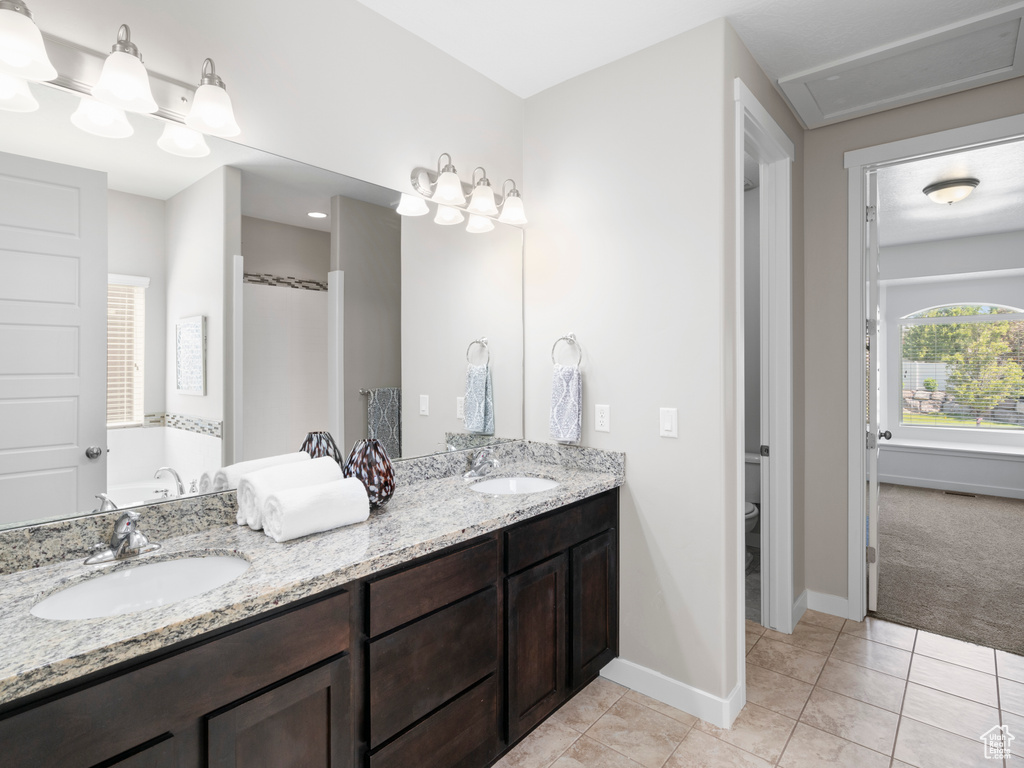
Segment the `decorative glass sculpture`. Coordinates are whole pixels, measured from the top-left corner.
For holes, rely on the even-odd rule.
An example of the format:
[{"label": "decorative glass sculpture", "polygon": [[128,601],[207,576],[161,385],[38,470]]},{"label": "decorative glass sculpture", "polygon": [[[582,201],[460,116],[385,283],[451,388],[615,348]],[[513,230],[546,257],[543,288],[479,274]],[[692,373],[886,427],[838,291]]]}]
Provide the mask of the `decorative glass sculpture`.
[{"label": "decorative glass sculpture", "polygon": [[370,438],[357,441],[343,467],[344,477],[356,477],[361,481],[366,489],[371,506],[375,508],[382,506],[391,498],[395,490],[395,483],[393,466],[384,449],[376,439]]},{"label": "decorative glass sculpture", "polygon": [[343,460],[338,447],[329,432],[322,431],[308,433],[299,451],[305,451],[313,458],[328,456],[332,458],[341,466],[343,465]]}]

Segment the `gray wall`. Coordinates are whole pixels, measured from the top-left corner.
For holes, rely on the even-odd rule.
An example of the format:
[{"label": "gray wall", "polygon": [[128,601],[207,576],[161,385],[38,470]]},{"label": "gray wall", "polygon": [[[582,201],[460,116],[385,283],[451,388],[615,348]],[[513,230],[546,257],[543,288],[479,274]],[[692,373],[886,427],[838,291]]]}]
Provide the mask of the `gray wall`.
[{"label": "gray wall", "polygon": [[269,274],[326,282],[330,265],[331,245],[331,233],[245,216],[241,217],[241,239],[245,273]]}]

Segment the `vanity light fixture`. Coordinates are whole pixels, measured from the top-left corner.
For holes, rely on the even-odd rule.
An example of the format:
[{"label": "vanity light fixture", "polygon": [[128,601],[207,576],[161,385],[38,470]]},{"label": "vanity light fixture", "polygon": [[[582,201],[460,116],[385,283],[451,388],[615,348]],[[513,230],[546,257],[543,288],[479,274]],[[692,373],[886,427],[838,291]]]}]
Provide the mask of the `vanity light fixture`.
[{"label": "vanity light fixture", "polygon": [[0,71],[0,110],[25,113],[36,111],[40,106],[30,91],[27,81],[19,77]]},{"label": "vanity light fixture", "polygon": [[204,157],[210,155],[210,149],[201,133],[178,123],[167,122],[157,143],[159,148],[171,154],[183,157],[192,158]]},{"label": "vanity light fixture", "polygon": [[[507,179],[504,183],[502,188],[504,197],[500,215],[497,220],[503,223],[515,225],[523,225],[527,223],[521,196],[513,179]],[[505,188],[511,182],[512,188],[506,193],[504,192]]]},{"label": "vanity light fixture", "polygon": [[92,89],[92,96],[106,104],[127,111],[146,114],[155,112],[159,109],[151,91],[148,74],[136,46],[130,39],[130,28],[123,23],[118,30],[117,39],[105,61],[99,79]]},{"label": "vanity light fixture", "polygon": [[446,205],[438,205],[437,212],[433,221],[438,224],[443,225],[454,225],[462,222],[466,219],[463,214],[459,209]]},{"label": "vanity light fixture", "polygon": [[307,213],[308,217],[316,219],[323,219],[327,218],[328,214],[323,212],[317,211],[311,211]]},{"label": "vanity light fixture", "polygon": [[469,218],[469,222],[466,229],[467,232],[476,234],[489,232],[493,230],[495,226],[493,220],[487,217],[476,214],[470,214]]},{"label": "vanity light fixture", "polygon": [[19,0],[0,0],[0,69],[25,80],[38,81],[47,81],[55,79],[58,73],[50,61],[40,31],[34,22],[31,12],[25,4]]},{"label": "vanity light fixture", "polygon": [[[446,205],[465,205],[466,199],[462,187],[462,183],[452,162],[451,156],[447,153],[442,153],[438,159],[438,176],[431,199],[435,202]],[[441,157],[447,157],[448,161],[442,169],[441,162]]]},{"label": "vanity light fixture", "polygon": [[185,119],[186,125],[198,131],[218,137],[231,138],[239,135],[241,131],[234,117],[232,105],[223,80],[216,73],[213,59],[207,58],[203,64],[200,83],[195,95],[191,109]]},{"label": "vanity light fixture", "polygon": [[[498,210],[495,204],[493,191],[489,180],[483,167],[478,167],[473,171],[474,187],[467,210],[472,214],[477,214],[483,216],[498,216]],[[476,171],[481,171],[481,178],[476,181]]]},{"label": "vanity light fixture", "polygon": [[134,134],[134,129],[128,121],[124,111],[89,97],[83,97],[77,109],[71,116],[71,122],[80,129],[88,133],[105,138],[125,138]]},{"label": "vanity light fixture", "polygon": [[936,203],[951,205],[968,197],[981,182],[975,178],[961,178],[934,183],[924,188],[923,193]]},{"label": "vanity light fixture", "polygon": [[404,216],[419,216],[429,214],[429,207],[423,199],[417,196],[402,193],[399,204],[396,209],[397,214]]}]

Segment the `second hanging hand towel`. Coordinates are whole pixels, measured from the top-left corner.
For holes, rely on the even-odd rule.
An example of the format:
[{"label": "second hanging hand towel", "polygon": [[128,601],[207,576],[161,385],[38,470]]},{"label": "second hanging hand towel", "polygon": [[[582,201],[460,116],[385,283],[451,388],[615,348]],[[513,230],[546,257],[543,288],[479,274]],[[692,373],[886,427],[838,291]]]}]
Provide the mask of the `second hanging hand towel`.
[{"label": "second hanging hand towel", "polygon": [[559,442],[578,442],[581,438],[582,406],[582,380],[579,366],[566,366],[555,364],[553,372],[550,417],[550,437]]},{"label": "second hanging hand towel", "polygon": [[464,404],[465,428],[468,432],[487,435],[494,435],[494,427],[493,397],[491,383],[491,377],[488,365],[474,365],[470,364],[467,368],[466,385],[466,392]]}]

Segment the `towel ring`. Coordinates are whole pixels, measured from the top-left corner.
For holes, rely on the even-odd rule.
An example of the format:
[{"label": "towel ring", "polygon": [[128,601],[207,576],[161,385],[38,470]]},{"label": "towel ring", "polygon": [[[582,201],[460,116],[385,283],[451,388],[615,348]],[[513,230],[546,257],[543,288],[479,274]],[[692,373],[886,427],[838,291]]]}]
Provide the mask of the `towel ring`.
[{"label": "towel ring", "polygon": [[490,355],[488,341],[486,337],[481,337],[474,340],[468,345],[466,354],[467,362],[471,364],[470,357],[470,353],[474,345],[479,345],[483,347],[487,355],[485,363],[489,365],[489,359]]},{"label": "towel ring", "polygon": [[573,332],[557,338],[552,347],[551,353],[552,363],[556,364],[555,353],[558,343],[564,341],[572,346],[576,347],[578,358],[576,365],[579,366],[582,360],[582,350],[581,346],[577,340]]}]

